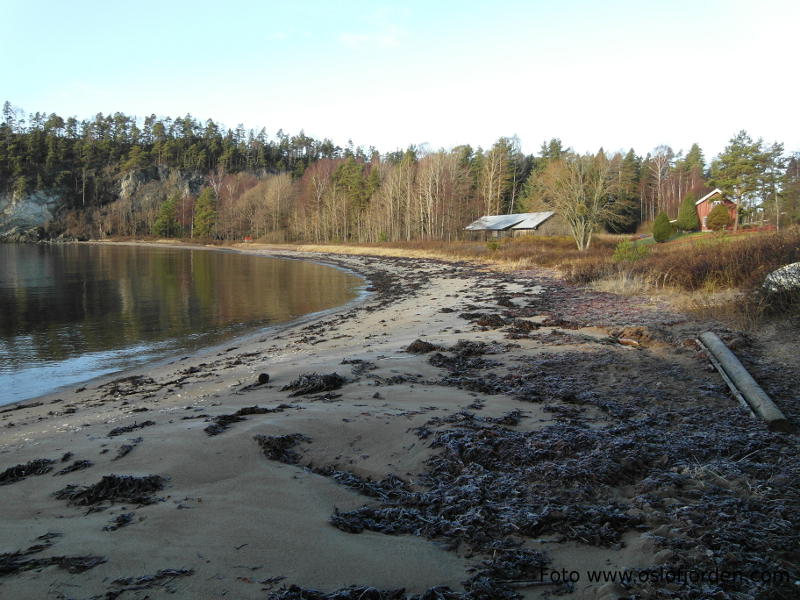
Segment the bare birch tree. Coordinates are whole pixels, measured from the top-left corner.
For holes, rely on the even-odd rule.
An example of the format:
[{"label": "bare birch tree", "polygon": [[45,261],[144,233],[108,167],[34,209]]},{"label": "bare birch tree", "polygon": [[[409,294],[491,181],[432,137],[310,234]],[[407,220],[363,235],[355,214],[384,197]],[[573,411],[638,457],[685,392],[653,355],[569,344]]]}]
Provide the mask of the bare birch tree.
[{"label": "bare birch tree", "polygon": [[557,160],[549,162],[537,180],[544,202],[565,219],[580,251],[588,250],[592,236],[602,223],[613,222],[619,218],[620,212],[613,190],[614,178],[609,162],[603,155],[581,155],[571,154]]}]

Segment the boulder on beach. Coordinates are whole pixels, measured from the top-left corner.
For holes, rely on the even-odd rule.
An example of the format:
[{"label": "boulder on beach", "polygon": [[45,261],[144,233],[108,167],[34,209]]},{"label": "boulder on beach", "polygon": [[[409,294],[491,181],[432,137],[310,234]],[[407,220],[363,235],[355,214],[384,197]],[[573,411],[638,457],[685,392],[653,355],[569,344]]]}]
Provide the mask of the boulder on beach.
[{"label": "boulder on beach", "polygon": [[764,280],[763,287],[766,291],[775,292],[794,290],[800,289],[800,262],[796,262],[784,266],[770,273]]}]

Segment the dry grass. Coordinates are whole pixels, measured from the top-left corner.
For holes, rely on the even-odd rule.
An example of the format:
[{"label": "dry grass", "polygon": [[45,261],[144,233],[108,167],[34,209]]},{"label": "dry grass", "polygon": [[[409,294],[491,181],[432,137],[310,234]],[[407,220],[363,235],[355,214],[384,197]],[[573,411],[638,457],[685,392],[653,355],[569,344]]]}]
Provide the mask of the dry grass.
[{"label": "dry grass", "polygon": [[759,287],[767,274],[786,264],[800,261],[800,229],[778,233],[763,233],[737,237],[710,235],[702,238],[694,238],[692,243],[668,244],[658,247],[647,257],[631,265],[631,273],[658,277],[662,284],[689,290],[701,290],[712,291],[732,288],[750,290]]}]

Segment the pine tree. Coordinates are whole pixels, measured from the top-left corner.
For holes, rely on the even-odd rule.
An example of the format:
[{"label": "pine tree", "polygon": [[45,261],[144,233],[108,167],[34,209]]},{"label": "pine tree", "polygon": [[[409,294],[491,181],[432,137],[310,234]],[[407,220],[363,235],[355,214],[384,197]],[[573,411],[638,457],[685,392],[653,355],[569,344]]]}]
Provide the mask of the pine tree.
[{"label": "pine tree", "polygon": [[699,220],[697,216],[697,212],[695,204],[696,200],[694,194],[688,193],[684,198],[680,207],[679,210],[677,222],[677,228],[683,231],[697,231],[700,227]]},{"label": "pine tree", "polygon": [[179,225],[177,219],[177,196],[173,194],[163,203],[160,209],[159,214],[153,226],[153,234],[160,237],[175,237],[179,232]]},{"label": "pine tree", "polygon": [[215,227],[217,217],[216,208],[216,198],[212,188],[206,187],[201,192],[195,204],[194,213],[194,221],[193,236],[201,238],[207,238],[212,237]]},{"label": "pine tree", "polygon": [[[763,140],[759,139],[755,143],[743,129],[730,140],[729,144],[711,166],[712,184],[720,188],[725,194],[736,202],[740,209],[751,209],[759,192],[761,178],[763,173]],[[738,228],[738,210],[735,224],[734,229]]]}]

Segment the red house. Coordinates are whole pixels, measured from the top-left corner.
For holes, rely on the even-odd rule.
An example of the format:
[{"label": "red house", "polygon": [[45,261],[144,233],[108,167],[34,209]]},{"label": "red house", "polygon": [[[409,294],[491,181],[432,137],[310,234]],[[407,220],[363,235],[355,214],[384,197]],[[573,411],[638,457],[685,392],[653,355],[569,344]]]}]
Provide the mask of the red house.
[{"label": "red house", "polygon": [[734,223],[736,218],[737,204],[723,197],[722,191],[718,188],[696,201],[695,205],[699,222],[700,222],[702,231],[710,231],[706,224],[708,215],[717,204],[724,204],[728,211],[731,223]]}]

